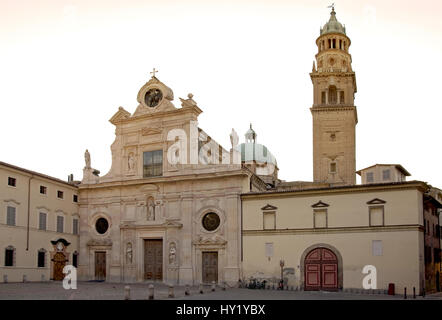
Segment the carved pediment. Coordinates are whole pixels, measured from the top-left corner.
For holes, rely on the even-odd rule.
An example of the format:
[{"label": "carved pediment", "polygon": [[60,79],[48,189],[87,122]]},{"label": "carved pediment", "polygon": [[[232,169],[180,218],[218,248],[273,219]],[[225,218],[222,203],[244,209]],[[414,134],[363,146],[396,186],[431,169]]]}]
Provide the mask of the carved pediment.
[{"label": "carved pediment", "polygon": [[119,107],[119,108],[118,112],[114,114],[114,115],[109,121],[113,124],[115,125],[119,123],[121,121],[130,118],[131,114],[122,107]]},{"label": "carved pediment", "polygon": [[268,204],[267,205],[261,208],[261,210],[267,211],[270,210],[274,210],[278,209],[278,208],[272,205]]},{"label": "carved pediment", "polygon": [[163,129],[159,128],[151,127],[153,128],[143,128],[141,131],[142,136],[154,135],[155,134],[161,134]]},{"label": "carved pediment", "polygon": [[311,206],[313,208],[322,208],[329,207],[329,204],[327,204],[323,202],[320,199],[320,201],[316,203]]},{"label": "carved pediment", "polygon": [[203,237],[201,234],[193,243],[196,245],[224,245],[228,242],[225,239],[218,235],[216,235],[212,237]]},{"label": "carved pediment", "polygon": [[375,204],[384,204],[387,202],[383,200],[378,198],[375,198],[371,200],[366,203],[370,205]]},{"label": "carved pediment", "polygon": [[87,242],[87,246],[112,246],[112,240],[110,239],[91,239]]}]

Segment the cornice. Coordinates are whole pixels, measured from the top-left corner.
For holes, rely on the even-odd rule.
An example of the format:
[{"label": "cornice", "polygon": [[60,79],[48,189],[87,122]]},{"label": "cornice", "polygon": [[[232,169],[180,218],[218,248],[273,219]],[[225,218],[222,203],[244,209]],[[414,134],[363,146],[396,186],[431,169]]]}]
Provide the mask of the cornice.
[{"label": "cornice", "polygon": [[300,190],[271,191],[263,193],[244,193],[240,196],[242,200],[247,200],[271,198],[302,197],[305,196],[310,196],[332,194],[361,193],[384,191],[416,189],[423,192],[428,189],[428,185],[424,182],[420,181],[409,181],[411,182],[368,185],[360,185],[346,186]]},{"label": "cornice", "polygon": [[369,226],[345,227],[312,228],[294,229],[285,229],[263,230],[243,230],[242,232],[243,236],[247,236],[280,235],[296,235],[315,234],[358,233],[365,232],[363,233],[376,232],[386,232],[409,231],[417,231],[424,232],[423,226],[413,224],[415,225],[404,225],[382,226],[371,227]]}]

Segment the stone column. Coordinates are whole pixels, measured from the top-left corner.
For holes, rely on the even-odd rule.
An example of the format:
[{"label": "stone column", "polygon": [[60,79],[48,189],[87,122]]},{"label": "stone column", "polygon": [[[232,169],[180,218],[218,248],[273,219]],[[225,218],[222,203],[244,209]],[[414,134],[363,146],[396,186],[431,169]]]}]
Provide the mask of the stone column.
[{"label": "stone column", "polygon": [[181,238],[180,244],[177,249],[179,252],[177,256],[179,263],[179,281],[181,285],[189,284],[194,283],[193,275],[192,260],[193,251],[192,248],[192,234],[193,230],[192,225],[192,218],[194,214],[193,209],[193,201],[192,194],[188,194],[184,195],[181,204],[182,220],[183,226],[180,231],[181,235],[180,240]]}]

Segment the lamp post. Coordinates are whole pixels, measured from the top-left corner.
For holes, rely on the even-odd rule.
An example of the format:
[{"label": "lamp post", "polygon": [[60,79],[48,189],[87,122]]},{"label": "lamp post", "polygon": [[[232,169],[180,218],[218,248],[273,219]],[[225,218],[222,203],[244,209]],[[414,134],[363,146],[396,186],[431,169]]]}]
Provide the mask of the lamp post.
[{"label": "lamp post", "polygon": [[282,290],[283,288],[283,268],[285,264],[284,260],[280,260],[281,274],[280,286],[278,287]]}]

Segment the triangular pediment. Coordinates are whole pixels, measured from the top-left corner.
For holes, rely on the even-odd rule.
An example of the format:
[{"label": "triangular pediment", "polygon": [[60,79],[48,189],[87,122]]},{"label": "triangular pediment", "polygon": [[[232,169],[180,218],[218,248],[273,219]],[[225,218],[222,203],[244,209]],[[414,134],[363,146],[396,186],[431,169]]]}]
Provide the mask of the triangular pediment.
[{"label": "triangular pediment", "polygon": [[131,114],[122,107],[119,107],[119,109],[109,121],[113,124],[115,125],[121,121],[130,118]]},{"label": "triangular pediment", "polygon": [[271,210],[275,210],[278,208],[272,205],[268,204],[267,205],[261,208],[261,210],[265,210],[266,211]]},{"label": "triangular pediment", "polygon": [[387,202],[383,200],[378,198],[374,198],[376,199],[373,199],[367,202],[367,204],[371,205],[372,204],[384,204]]},{"label": "triangular pediment", "polygon": [[329,207],[329,204],[325,203],[320,200],[320,201],[316,203],[311,206],[313,208],[320,208]]}]

